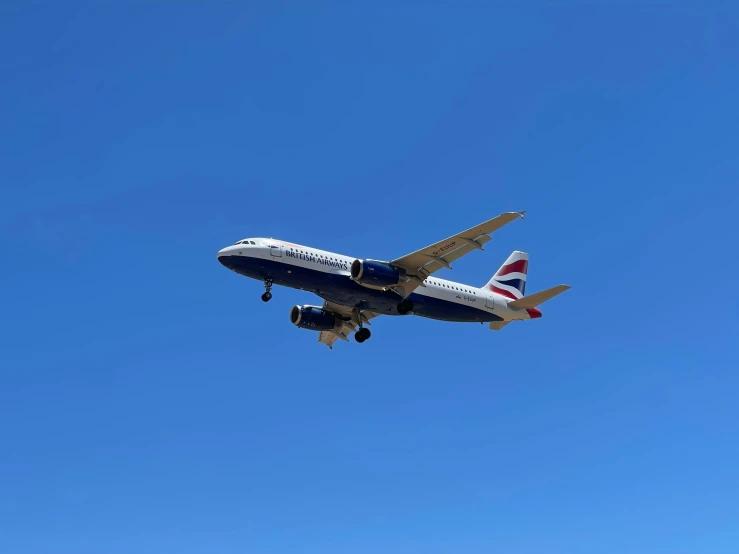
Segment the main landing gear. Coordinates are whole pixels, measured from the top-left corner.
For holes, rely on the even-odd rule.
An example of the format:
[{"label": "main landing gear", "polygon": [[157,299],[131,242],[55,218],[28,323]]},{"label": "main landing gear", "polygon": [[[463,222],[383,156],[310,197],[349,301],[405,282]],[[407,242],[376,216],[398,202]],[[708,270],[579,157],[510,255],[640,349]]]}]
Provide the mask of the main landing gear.
[{"label": "main landing gear", "polygon": [[363,327],[363,321],[361,313],[358,309],[354,309],[354,316],[359,325],[359,329],[355,333],[355,338],[356,342],[360,343],[364,342],[371,337],[371,333],[369,329]]},{"label": "main landing gear", "polygon": [[400,315],[405,315],[411,312],[414,306],[413,302],[406,298],[397,305],[397,310]]},{"label": "main landing gear", "polygon": [[271,287],[272,289],[273,280],[270,278],[266,278],[264,282],[265,284],[265,288],[266,290],[261,297],[261,298],[263,302],[267,302],[272,299]]},{"label": "main landing gear", "polygon": [[362,343],[371,337],[371,333],[369,329],[363,327],[358,330],[355,334],[355,338],[356,342],[361,343]]}]

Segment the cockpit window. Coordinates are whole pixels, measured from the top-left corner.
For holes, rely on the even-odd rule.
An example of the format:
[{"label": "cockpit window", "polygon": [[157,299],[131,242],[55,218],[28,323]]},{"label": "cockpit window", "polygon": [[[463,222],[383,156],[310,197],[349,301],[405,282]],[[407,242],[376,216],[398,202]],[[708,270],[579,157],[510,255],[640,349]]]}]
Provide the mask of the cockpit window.
[{"label": "cockpit window", "polygon": [[251,243],[249,244],[255,245],[257,244],[253,241],[248,241]]}]

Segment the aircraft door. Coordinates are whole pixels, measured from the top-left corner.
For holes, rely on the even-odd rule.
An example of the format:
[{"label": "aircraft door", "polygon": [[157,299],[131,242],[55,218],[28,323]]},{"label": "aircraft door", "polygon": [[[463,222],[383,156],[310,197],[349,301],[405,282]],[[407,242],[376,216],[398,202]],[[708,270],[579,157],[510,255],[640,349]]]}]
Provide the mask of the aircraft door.
[{"label": "aircraft door", "polygon": [[282,245],[270,244],[269,247],[270,249],[270,253],[273,258],[281,258],[282,256]]},{"label": "aircraft door", "polygon": [[490,309],[494,309],[495,307],[494,299],[492,294],[488,292],[487,294],[486,292],[485,298],[486,308]]}]

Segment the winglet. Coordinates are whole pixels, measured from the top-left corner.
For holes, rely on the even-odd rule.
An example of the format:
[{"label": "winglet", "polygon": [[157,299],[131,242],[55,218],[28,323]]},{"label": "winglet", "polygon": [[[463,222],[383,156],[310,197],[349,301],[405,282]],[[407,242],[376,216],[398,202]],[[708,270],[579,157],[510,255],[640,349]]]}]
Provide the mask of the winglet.
[{"label": "winglet", "polygon": [[526,212],[526,210],[522,210],[524,211],[516,212],[519,216],[521,219],[525,219],[524,215]]}]

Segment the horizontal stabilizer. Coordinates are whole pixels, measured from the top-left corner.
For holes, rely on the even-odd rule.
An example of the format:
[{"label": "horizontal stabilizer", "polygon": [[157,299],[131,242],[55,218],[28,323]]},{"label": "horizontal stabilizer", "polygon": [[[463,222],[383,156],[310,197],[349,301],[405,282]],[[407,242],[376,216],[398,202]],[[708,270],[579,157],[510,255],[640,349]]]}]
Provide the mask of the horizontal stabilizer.
[{"label": "horizontal stabilizer", "polygon": [[489,327],[491,330],[498,331],[500,330],[507,325],[511,321],[495,321],[490,323]]},{"label": "horizontal stabilizer", "polygon": [[560,285],[519,299],[512,302],[508,303],[508,307],[515,310],[522,309],[533,308],[547,301],[571,288],[569,285]]}]

